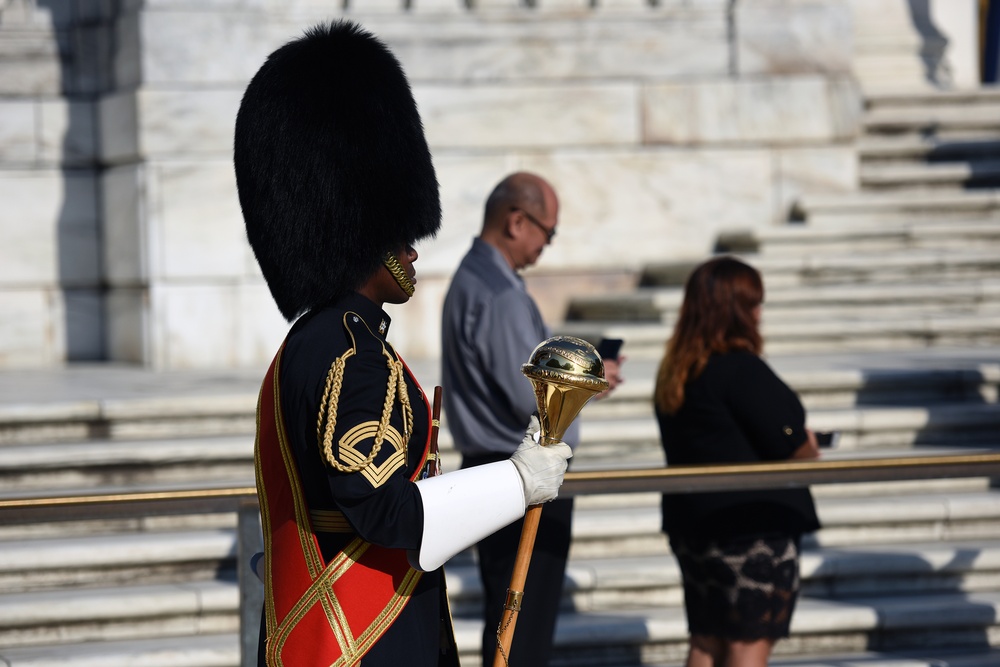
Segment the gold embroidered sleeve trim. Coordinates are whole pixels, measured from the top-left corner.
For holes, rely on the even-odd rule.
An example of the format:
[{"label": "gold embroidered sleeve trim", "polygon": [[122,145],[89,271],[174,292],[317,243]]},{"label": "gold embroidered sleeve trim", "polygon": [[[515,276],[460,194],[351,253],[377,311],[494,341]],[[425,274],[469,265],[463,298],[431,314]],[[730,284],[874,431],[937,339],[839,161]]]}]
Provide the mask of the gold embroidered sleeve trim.
[{"label": "gold embroidered sleeve trim", "polygon": [[347,432],[341,439],[339,443],[339,457],[349,466],[353,467],[366,461],[370,462],[359,470],[373,487],[377,488],[386,482],[394,472],[405,465],[406,459],[405,443],[400,433],[391,425],[385,425],[384,442],[388,443],[394,448],[388,459],[377,465],[370,461],[370,457],[358,450],[358,446],[369,440],[376,440],[382,425],[376,421],[369,421],[357,425]]}]

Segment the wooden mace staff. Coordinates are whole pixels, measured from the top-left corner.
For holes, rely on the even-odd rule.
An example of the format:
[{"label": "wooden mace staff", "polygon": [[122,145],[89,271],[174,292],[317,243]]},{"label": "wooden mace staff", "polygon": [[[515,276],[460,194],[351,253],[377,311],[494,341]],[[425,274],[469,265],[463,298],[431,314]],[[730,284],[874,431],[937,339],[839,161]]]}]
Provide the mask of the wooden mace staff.
[{"label": "wooden mace staff", "polygon": [[[589,400],[609,387],[605,379],[603,361],[591,344],[581,339],[569,336],[556,336],[543,341],[533,352],[528,362],[520,370],[532,383],[535,393],[540,425],[540,445],[545,446],[561,441],[566,430]],[[497,648],[492,667],[509,667],[508,660],[518,613],[522,606],[525,584],[543,505],[533,505],[527,508],[503,613],[497,633]]]}]

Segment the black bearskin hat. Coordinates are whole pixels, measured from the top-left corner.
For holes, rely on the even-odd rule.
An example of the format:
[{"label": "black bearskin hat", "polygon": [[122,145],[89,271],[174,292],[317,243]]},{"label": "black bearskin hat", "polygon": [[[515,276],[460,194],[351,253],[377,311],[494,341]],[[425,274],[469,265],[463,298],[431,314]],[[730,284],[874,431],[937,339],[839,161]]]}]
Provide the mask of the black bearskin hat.
[{"label": "black bearskin hat", "polygon": [[288,320],[360,287],[382,264],[382,256],[436,233],[441,223],[438,185],[418,113],[405,74],[396,58],[381,41],[351,22],[341,21],[315,27],[273,52],[252,79],[242,99],[235,126],[234,161],[238,191],[248,239],[279,310]]}]

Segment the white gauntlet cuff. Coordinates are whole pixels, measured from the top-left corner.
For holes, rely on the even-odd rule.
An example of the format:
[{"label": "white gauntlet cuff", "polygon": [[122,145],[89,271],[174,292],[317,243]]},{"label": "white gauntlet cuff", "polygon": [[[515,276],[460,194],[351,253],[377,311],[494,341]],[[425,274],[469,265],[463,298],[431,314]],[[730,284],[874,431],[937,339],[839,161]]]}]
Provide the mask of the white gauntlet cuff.
[{"label": "white gauntlet cuff", "polygon": [[423,505],[424,525],[419,551],[409,551],[408,556],[411,566],[422,571],[436,570],[454,555],[523,516],[525,508],[525,499],[521,477],[513,463],[507,460],[460,470],[421,480],[416,483]]}]

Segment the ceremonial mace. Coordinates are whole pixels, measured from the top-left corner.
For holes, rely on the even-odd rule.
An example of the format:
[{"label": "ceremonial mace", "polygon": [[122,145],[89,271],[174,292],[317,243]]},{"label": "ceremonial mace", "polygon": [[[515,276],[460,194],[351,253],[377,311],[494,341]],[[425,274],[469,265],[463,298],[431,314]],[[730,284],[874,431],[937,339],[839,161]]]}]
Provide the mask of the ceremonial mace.
[{"label": "ceremonial mace", "polygon": [[[537,403],[540,426],[540,445],[545,446],[561,441],[565,432],[587,402],[594,396],[608,388],[602,359],[591,344],[584,340],[569,336],[555,336],[544,341],[534,349],[528,363],[521,366],[521,371],[532,383]],[[522,604],[524,586],[543,505],[537,504],[527,508],[512,575],[497,636],[497,649],[492,667],[506,667],[518,612]]]}]

